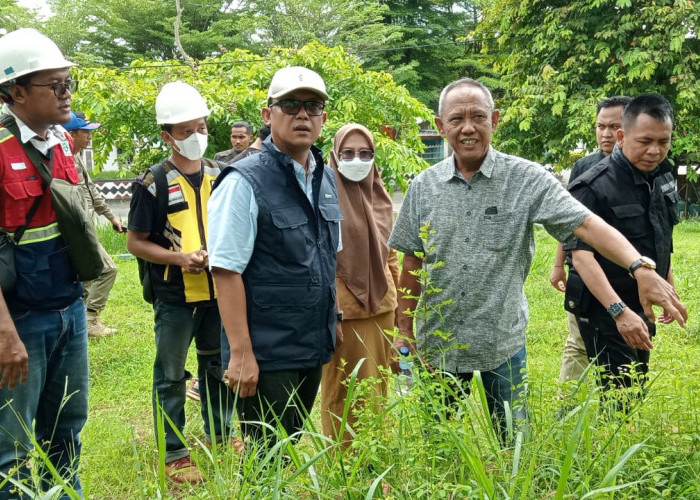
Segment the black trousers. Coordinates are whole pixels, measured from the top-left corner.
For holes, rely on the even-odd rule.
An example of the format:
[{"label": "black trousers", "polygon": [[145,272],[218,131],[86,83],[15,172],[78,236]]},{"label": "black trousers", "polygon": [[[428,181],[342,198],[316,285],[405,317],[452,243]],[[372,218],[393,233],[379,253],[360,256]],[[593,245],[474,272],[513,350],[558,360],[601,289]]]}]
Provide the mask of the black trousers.
[{"label": "black trousers", "polygon": [[[302,429],[305,418],[311,411],[318,391],[322,373],[322,365],[309,369],[287,370],[267,372],[260,372],[256,395],[245,398],[237,398],[237,411],[243,434],[247,437],[261,442],[264,446],[271,447],[276,441],[276,429],[279,424],[289,436]],[[269,424],[271,428],[262,424]]]},{"label": "black trousers", "polygon": [[[588,313],[588,317],[576,317],[580,332],[585,345],[588,357],[595,360],[598,365],[603,368],[603,383],[617,387],[630,387],[644,384],[648,370],[650,355],[649,351],[633,348],[627,345],[617,329],[615,321],[603,310],[594,310]],[[641,313],[651,336],[655,336],[656,326],[647,320]],[[635,370],[630,371],[633,365]]]}]

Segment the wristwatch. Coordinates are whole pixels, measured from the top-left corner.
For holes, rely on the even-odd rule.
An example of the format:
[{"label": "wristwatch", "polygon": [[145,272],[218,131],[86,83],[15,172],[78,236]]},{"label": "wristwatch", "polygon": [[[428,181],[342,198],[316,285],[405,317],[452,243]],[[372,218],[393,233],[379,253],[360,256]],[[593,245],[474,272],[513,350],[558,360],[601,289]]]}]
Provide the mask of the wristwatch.
[{"label": "wristwatch", "polygon": [[629,268],[629,273],[632,278],[634,278],[634,272],[641,267],[645,267],[654,270],[656,269],[656,265],[655,261],[648,257],[642,256],[631,264]]},{"label": "wristwatch", "polygon": [[607,309],[608,314],[614,319],[621,315],[623,311],[627,306],[624,302],[615,302],[610,305]]},{"label": "wristwatch", "polygon": [[343,320],[343,311],[337,311],[336,314],[336,318],[338,322],[342,322]]}]

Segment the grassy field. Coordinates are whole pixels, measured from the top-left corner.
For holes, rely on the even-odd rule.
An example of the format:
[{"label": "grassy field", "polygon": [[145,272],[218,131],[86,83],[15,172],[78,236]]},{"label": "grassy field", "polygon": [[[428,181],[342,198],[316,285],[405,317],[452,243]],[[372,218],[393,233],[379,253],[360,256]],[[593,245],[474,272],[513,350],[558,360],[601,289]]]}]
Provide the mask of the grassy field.
[{"label": "grassy field", "polygon": [[[651,379],[648,394],[626,421],[607,417],[600,411],[599,392],[593,385],[564,387],[571,408],[561,416],[557,381],[561,352],[567,332],[562,296],[547,281],[556,245],[544,231],[537,232],[537,251],[527,285],[531,316],[528,332],[529,402],[532,421],[531,435],[513,449],[501,450],[493,439],[480,397],[470,396],[450,419],[431,396],[433,387],[424,375],[415,382],[429,396],[419,397],[420,389],[402,398],[391,396],[382,415],[362,415],[363,425],[350,452],[342,455],[318,436],[318,409],[312,416],[312,425],[293,453],[293,464],[283,467],[279,458],[282,450],[273,450],[266,461],[224,450],[213,454],[194,446],[203,436],[197,403],[187,402],[188,423],[184,433],[193,446],[193,456],[209,480],[197,487],[179,487],[167,483],[158,472],[150,402],[153,356],[152,308],[141,300],[135,260],[118,257],[125,252],[124,236],[104,231],[105,244],[119,266],[119,275],[103,318],[107,325],[119,328],[119,335],[90,342],[90,415],[85,431],[81,474],[87,497],[97,499],[180,498],[521,498],[647,498],[700,499],[700,350],[697,312],[700,308],[700,221],[683,222],[676,231],[674,265],[677,288],[691,315],[686,331],[674,325],[660,325],[651,359]],[[193,371],[196,363],[191,355],[188,368]]]}]

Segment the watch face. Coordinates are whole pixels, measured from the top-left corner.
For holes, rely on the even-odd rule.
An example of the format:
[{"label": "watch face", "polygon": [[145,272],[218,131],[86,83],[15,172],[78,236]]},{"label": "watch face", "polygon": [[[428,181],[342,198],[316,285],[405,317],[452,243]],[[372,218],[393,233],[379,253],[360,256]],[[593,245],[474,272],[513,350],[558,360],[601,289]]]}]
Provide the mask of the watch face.
[{"label": "watch face", "polygon": [[626,306],[624,303],[618,302],[619,303],[614,303],[610,305],[610,306],[607,310],[611,317],[615,318],[621,314]]}]

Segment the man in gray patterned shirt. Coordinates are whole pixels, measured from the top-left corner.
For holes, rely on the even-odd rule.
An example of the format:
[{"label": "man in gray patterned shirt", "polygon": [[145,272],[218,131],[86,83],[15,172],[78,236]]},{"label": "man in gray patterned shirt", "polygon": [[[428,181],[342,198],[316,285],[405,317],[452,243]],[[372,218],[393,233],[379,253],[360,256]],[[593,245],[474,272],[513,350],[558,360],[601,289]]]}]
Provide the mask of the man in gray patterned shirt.
[{"label": "man in gray patterned shirt", "polygon": [[[452,373],[460,380],[469,381],[476,370],[480,371],[497,434],[503,443],[509,441],[503,424],[506,419],[504,402],[508,402],[515,422],[526,423],[524,378],[526,365],[525,332],[528,319],[528,309],[523,287],[534,253],[533,225],[540,222],[550,234],[562,242],[576,235],[615,263],[627,267],[641,256],[632,245],[619,233],[571,197],[556,179],[535,163],[497,151],[489,145],[499,117],[489,89],[475,80],[464,78],[448,85],[441,93],[436,124],[454,151],[453,155],[418,175],[410,186],[388,244],[405,255],[399,285],[418,295],[421,288],[417,276],[411,273],[426,264],[432,286],[443,289],[441,293],[421,296],[429,307],[450,298],[454,301],[437,314],[417,320],[417,347],[433,367]],[[641,300],[648,315],[653,315],[651,303],[662,306],[684,326],[687,312],[672,286],[651,271],[636,274]],[[412,317],[401,313],[398,320],[401,336],[393,342],[396,349],[405,346],[416,349]],[[400,298],[399,311],[415,310],[418,301],[408,298]],[[433,232],[427,245],[419,236],[420,229],[428,221]],[[454,337],[448,341],[430,333],[436,330],[451,333]],[[429,266],[440,261],[445,262],[443,267]],[[640,345],[644,345],[641,330],[638,334]],[[415,252],[422,252],[423,258],[415,256]]]}]

